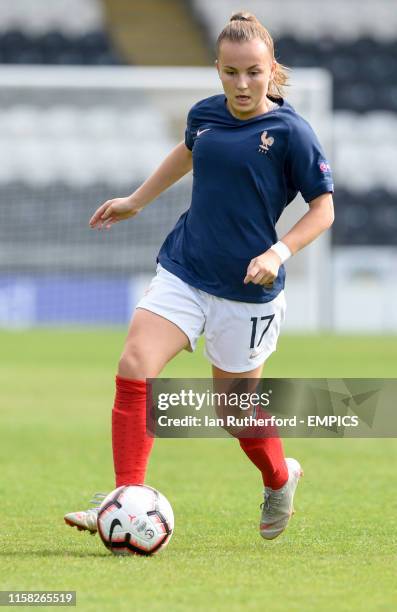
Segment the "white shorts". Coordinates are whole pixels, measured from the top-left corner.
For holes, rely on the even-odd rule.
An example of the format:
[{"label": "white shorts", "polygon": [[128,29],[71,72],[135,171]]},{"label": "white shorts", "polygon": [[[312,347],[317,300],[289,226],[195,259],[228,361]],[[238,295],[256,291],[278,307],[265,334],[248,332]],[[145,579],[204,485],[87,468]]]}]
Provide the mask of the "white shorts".
[{"label": "white shorts", "polygon": [[136,307],[148,310],[165,318],[180,328],[188,337],[190,344],[190,350],[194,352],[199,336],[205,334],[205,355],[213,365],[227,372],[238,373],[253,370],[263,363],[276,348],[281,325],[285,317],[286,304],[284,290],[272,301],[265,303],[246,303],[217,297],[191,286],[158,264],[156,276],[152,280],[148,288]]}]

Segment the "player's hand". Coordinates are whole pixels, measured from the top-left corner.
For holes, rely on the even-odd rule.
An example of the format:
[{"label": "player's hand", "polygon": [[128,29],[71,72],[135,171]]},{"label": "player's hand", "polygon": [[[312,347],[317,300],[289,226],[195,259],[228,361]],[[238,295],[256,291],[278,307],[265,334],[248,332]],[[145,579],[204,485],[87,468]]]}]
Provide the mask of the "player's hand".
[{"label": "player's hand", "polygon": [[138,206],[136,202],[130,197],[118,198],[107,201],[99,207],[91,218],[89,224],[91,228],[104,229],[109,229],[114,224],[120,221],[127,219],[136,215],[143,208]]},{"label": "player's hand", "polygon": [[250,282],[257,285],[263,285],[268,287],[272,286],[273,282],[277,277],[281,262],[280,257],[271,248],[264,253],[252,259],[247,269],[247,273],[244,279],[244,284],[248,284]]}]

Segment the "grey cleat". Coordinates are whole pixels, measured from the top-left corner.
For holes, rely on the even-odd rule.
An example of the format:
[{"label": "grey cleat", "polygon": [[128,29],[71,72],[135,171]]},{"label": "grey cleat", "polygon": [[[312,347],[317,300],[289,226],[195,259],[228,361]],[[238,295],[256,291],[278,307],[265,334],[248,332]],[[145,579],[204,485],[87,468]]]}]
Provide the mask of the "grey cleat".
[{"label": "grey cleat", "polygon": [[67,525],[74,527],[81,531],[89,531],[93,536],[97,531],[97,517],[99,508],[102,502],[105,498],[107,494],[101,493],[96,493],[90,502],[93,506],[93,507],[85,511],[72,512],[65,515],[64,520]]},{"label": "grey cleat", "polygon": [[303,471],[298,461],[292,458],[286,458],[286,462],[288,470],[289,476],[288,480],[284,486],[279,489],[274,490],[269,487],[265,487],[264,502],[261,506],[262,512],[260,523],[260,533],[263,538],[269,540],[276,538],[285,530],[294,511],[293,506],[293,502],[294,496],[300,477],[303,476]]}]

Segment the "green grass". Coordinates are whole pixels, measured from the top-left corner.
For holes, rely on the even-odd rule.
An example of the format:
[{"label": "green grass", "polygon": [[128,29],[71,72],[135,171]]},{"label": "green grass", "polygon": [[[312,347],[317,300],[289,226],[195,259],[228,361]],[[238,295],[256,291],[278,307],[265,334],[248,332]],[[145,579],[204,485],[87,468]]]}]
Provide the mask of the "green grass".
[{"label": "green grass", "polygon": [[[286,533],[275,542],[265,542],[256,534],[261,487],[257,471],[243,456],[234,440],[156,440],[147,481],[164,492],[173,504],[177,527],[168,549],[154,558],[112,558],[98,539],[64,526],[62,516],[66,511],[83,508],[93,491],[113,488],[109,427],[113,388],[113,375],[125,332],[47,331],[0,333],[1,523],[0,554],[0,589],[76,589],[79,610],[192,610],[351,611],[396,609],[396,498],[394,489],[397,440],[285,440],[287,454],[299,458],[306,472],[296,497],[297,513]],[[397,340],[381,337],[283,336],[278,351],[264,368],[266,377],[396,377]],[[209,377],[210,369],[199,351],[194,355],[184,353],[165,369],[164,376]]]}]

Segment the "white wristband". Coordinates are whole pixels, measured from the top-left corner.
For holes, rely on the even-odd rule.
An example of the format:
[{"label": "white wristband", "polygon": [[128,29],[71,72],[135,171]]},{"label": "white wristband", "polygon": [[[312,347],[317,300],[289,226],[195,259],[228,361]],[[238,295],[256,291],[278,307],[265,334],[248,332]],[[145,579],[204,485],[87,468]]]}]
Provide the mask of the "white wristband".
[{"label": "white wristband", "polygon": [[278,241],[278,242],[271,246],[270,248],[280,257],[281,261],[282,264],[290,258],[292,254],[290,250],[286,244],[281,241]]}]

